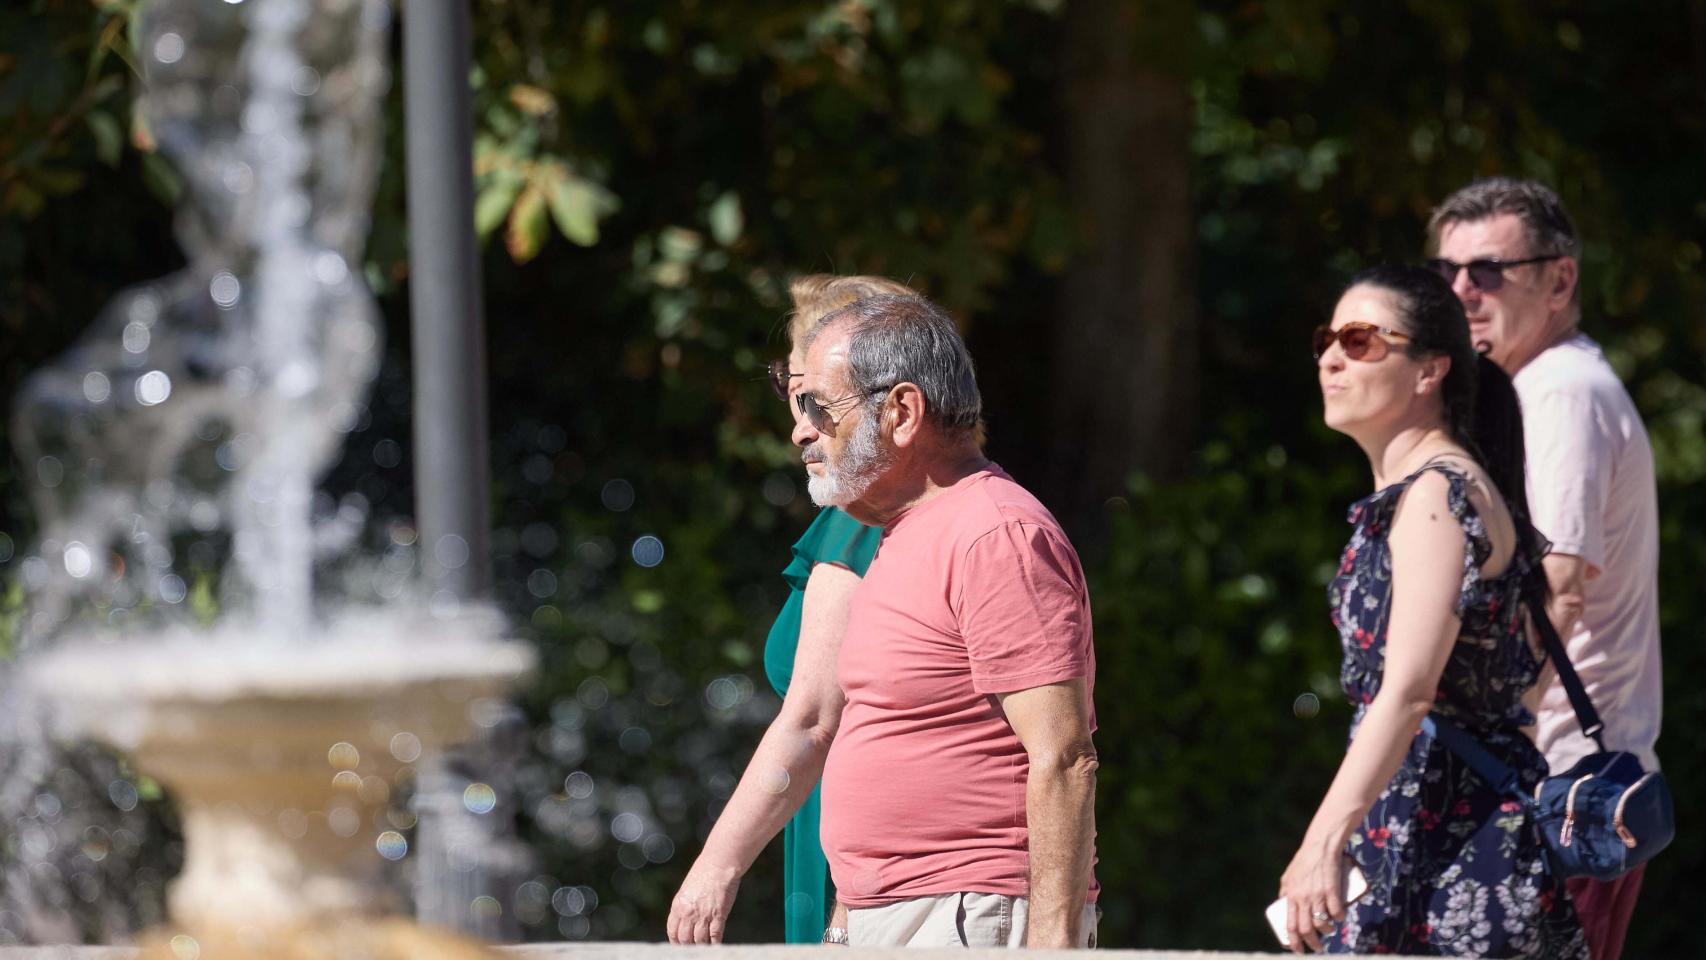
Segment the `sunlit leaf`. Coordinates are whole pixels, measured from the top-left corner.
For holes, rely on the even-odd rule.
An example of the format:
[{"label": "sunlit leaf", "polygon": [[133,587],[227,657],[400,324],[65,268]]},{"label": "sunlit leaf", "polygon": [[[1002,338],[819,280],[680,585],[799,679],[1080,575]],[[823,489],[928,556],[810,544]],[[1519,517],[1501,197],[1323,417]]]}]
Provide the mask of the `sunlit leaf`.
[{"label": "sunlit leaf", "polygon": [[182,180],[172,165],[156,152],[144,153],[142,163],[144,180],[157,197],[169,204],[175,204],[182,191]]},{"label": "sunlit leaf", "polygon": [[476,198],[474,219],[477,235],[486,237],[501,224],[510,213],[518,195],[526,181],[520,174],[510,170],[502,170],[494,173],[479,190]]},{"label": "sunlit leaf", "polygon": [[533,116],[543,116],[555,112],[557,107],[555,99],[548,91],[530,84],[517,84],[510,89],[509,99],[516,107]]},{"label": "sunlit leaf", "polygon": [[121,156],[124,142],[124,134],[117,120],[110,114],[103,111],[93,111],[84,118],[94,138],[98,158],[109,167],[116,166]]},{"label": "sunlit leaf", "polygon": [[598,242],[598,221],[618,208],[616,196],[600,185],[579,176],[565,174],[553,180],[548,198],[551,216],[565,237],[579,246],[592,246]]},{"label": "sunlit leaf", "polygon": [[526,263],[536,256],[548,235],[549,229],[545,196],[537,186],[530,184],[521,194],[510,213],[506,238],[506,246],[513,260],[519,263]]},{"label": "sunlit leaf", "polygon": [[726,246],[731,245],[739,239],[744,228],[744,218],[739,196],[732,190],[721,195],[711,206],[708,212],[708,219],[712,236],[719,244]]}]

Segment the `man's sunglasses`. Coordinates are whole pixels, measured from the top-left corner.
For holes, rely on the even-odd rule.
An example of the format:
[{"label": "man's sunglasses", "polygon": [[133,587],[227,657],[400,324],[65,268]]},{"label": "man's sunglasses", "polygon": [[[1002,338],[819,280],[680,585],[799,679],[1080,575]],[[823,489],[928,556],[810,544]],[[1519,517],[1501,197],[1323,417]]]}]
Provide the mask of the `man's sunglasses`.
[{"label": "man's sunglasses", "polygon": [[1504,271],[1515,267],[1552,261],[1561,258],[1564,254],[1552,254],[1509,261],[1492,258],[1477,259],[1461,264],[1444,258],[1435,258],[1427,261],[1425,266],[1442,276],[1449,284],[1454,282],[1460,270],[1468,270],[1470,282],[1478,289],[1484,292],[1498,291],[1505,283]]},{"label": "man's sunglasses", "polygon": [[808,392],[798,393],[794,398],[798,410],[812,424],[813,428],[821,432],[826,431],[832,426],[839,426],[839,421],[830,418],[829,409],[850,401],[886,393],[894,387],[890,386],[862,391],[836,400],[819,402],[814,395]]},{"label": "man's sunglasses", "polygon": [[1335,341],[1339,343],[1346,357],[1354,361],[1377,361],[1384,357],[1390,344],[1386,338],[1410,340],[1410,335],[1394,329],[1360,322],[1350,322],[1336,330],[1326,325],[1319,326],[1313,331],[1312,346],[1315,359],[1319,360]]},{"label": "man's sunglasses", "polygon": [[789,395],[791,378],[803,376],[803,373],[791,373],[787,358],[772,359],[768,364],[767,375],[769,382],[779,399],[786,401]]}]

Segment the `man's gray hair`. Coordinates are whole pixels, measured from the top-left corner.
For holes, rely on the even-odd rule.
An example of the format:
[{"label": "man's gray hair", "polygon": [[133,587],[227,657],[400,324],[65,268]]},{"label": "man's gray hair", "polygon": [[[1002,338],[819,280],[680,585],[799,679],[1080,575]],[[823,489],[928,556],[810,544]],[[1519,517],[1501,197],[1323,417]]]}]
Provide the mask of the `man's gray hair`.
[{"label": "man's gray hair", "polygon": [[865,402],[879,400],[878,393],[905,381],[919,386],[926,400],[926,419],[950,436],[974,436],[981,417],[981,402],[972,359],[954,322],[940,307],[920,296],[878,295],[858,300],[823,317],[807,335],[804,342],[807,349],[823,331],[836,324],[848,324],[848,373],[853,390],[869,392]]},{"label": "man's gray hair", "polygon": [[1503,177],[1477,179],[1451,195],[1433,211],[1428,226],[1429,238],[1437,248],[1440,231],[1448,225],[1480,221],[1502,214],[1516,215],[1522,222],[1530,248],[1526,256],[1564,255],[1578,257],[1578,240],[1574,224],[1556,192],[1538,181]]}]

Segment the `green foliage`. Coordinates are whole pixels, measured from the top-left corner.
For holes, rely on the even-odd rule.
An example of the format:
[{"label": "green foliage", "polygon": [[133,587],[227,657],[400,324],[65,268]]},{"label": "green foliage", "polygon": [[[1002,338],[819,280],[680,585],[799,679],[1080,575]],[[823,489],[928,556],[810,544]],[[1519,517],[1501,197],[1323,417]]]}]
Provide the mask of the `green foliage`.
[{"label": "green foliage", "polygon": [[1261,914],[1342,752],[1349,716],[1337,687],[1338,646],[1326,616],[1325,587],[1345,538],[1344,508],[1366,481],[1348,458],[1328,470],[1293,463],[1282,446],[1256,451],[1212,443],[1190,481],[1162,487],[1135,478],[1130,498],[1113,501],[1104,512],[1109,535],[1105,554],[1090,570],[1097,639],[1098,746],[1102,761],[1098,810],[1098,872],[1105,891],[1103,942],[1190,948],[1262,948],[1269,936]]}]

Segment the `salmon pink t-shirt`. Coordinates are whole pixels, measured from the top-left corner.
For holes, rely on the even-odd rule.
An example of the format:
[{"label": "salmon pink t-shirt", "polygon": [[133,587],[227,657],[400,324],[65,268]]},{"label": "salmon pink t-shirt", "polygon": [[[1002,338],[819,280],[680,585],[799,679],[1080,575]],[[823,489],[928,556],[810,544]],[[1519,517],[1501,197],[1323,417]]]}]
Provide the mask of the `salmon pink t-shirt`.
[{"label": "salmon pink t-shirt", "polygon": [[958,892],[1028,895],[1029,866],[1025,803],[1028,755],[993,697],[1079,677],[1094,685],[1094,658],[1088,593],[1079,559],[1057,522],[1039,502],[993,463],[898,517],[885,530],[876,555],[854,596],[837,666],[847,703],[823,773],[821,836],[839,898],[850,907],[872,907],[921,896]]}]

